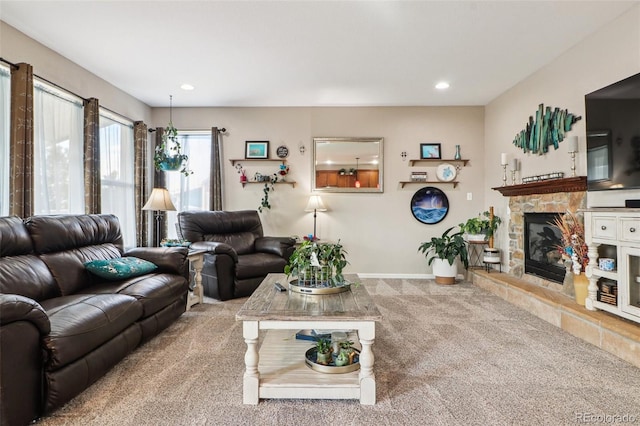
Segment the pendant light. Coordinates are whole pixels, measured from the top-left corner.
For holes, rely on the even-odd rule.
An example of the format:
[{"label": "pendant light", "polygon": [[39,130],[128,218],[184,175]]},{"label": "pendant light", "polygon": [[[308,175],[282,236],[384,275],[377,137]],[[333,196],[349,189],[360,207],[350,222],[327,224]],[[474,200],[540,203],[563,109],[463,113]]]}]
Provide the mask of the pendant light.
[{"label": "pendant light", "polygon": [[359,180],[358,179],[359,158],[360,157],[356,157],[356,167],[355,178],[356,176],[355,186],[356,188],[360,188],[361,184]]}]

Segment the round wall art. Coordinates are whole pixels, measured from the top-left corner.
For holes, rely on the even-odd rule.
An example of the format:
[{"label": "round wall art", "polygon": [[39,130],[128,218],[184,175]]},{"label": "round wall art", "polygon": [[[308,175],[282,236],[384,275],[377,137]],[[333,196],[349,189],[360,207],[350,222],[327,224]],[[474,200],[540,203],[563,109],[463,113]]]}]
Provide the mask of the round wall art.
[{"label": "round wall art", "polygon": [[411,200],[411,210],[414,217],[419,221],[426,224],[436,224],[443,220],[448,213],[449,207],[448,199],[444,192],[437,188],[433,187],[423,187],[414,194]]}]

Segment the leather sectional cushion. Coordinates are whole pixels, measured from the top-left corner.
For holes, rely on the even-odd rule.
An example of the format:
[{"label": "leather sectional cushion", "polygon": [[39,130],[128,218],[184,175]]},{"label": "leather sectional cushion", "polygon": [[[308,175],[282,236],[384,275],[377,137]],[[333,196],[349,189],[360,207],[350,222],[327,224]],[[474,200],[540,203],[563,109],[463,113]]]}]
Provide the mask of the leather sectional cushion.
[{"label": "leather sectional cushion", "polygon": [[95,275],[108,280],[120,280],[135,277],[149,273],[157,269],[157,266],[151,262],[134,257],[120,257],[122,258],[104,259],[97,259],[84,263],[85,268]]},{"label": "leather sectional cushion", "polygon": [[46,369],[52,371],[62,367],[84,356],[113,338],[129,327],[142,317],[143,307],[134,297],[118,294],[79,294],[46,300],[42,302],[42,306],[49,316],[51,327],[51,333],[45,337],[43,342],[48,353]]},{"label": "leather sectional cushion", "polygon": [[85,293],[100,294],[107,294],[114,293],[131,296],[138,300],[143,308],[143,313],[142,318],[146,318],[156,313],[178,299],[188,288],[188,282],[183,277],[172,274],[149,274],[142,277],[136,277],[118,282],[105,282],[94,285],[84,290]]},{"label": "leather sectional cushion", "polygon": [[236,268],[236,277],[241,280],[244,279],[264,276],[269,273],[282,273],[286,264],[286,260],[273,254],[261,253],[253,253],[239,256]]}]

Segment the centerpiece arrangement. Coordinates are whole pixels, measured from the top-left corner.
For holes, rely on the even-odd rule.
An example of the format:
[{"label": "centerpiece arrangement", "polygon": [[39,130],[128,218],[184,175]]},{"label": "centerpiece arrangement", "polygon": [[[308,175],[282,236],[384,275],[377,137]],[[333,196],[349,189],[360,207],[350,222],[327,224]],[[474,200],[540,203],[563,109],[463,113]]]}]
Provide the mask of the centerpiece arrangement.
[{"label": "centerpiece arrangement", "polygon": [[305,361],[307,365],[314,370],[324,373],[337,374],[346,373],[358,370],[360,368],[359,361],[360,352],[353,347],[353,342],[348,340],[341,341],[332,348],[332,340],[321,337],[317,339],[316,345],[308,350],[305,355]]},{"label": "centerpiece arrangement", "polygon": [[340,243],[322,243],[305,239],[289,258],[289,262],[285,267],[284,271],[288,278],[293,275],[294,279],[290,283],[290,289],[299,293],[314,294],[324,294],[335,293],[348,290],[350,284],[345,281],[343,274],[343,270],[348,263],[346,259],[346,252]]}]

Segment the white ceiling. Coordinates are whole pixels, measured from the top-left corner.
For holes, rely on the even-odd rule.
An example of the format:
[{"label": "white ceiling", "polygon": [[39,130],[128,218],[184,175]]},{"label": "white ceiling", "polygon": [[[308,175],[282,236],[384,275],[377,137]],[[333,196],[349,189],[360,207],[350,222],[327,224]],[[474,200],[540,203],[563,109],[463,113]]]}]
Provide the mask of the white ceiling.
[{"label": "white ceiling", "polygon": [[[167,106],[172,94],[174,106],[355,106],[484,105],[557,57],[587,36],[635,5],[639,1],[204,1],[143,1],[139,0],[119,1],[0,1],[0,19],[152,107]],[[439,92],[433,87],[440,79],[450,82],[452,88]],[[188,92],[179,89],[182,83],[194,84],[195,90]],[[4,58],[8,60],[28,62],[28,58]]]}]

